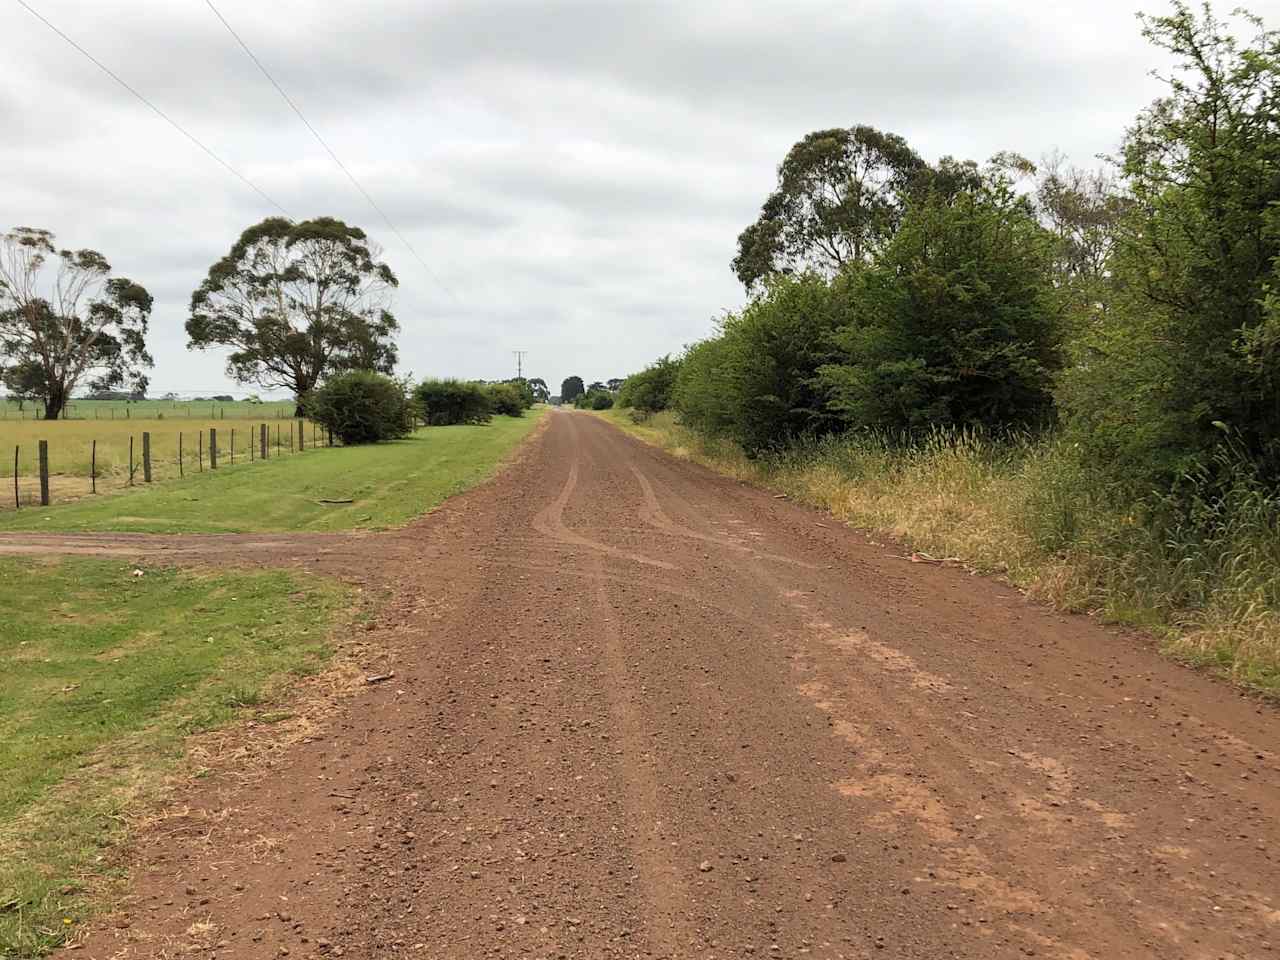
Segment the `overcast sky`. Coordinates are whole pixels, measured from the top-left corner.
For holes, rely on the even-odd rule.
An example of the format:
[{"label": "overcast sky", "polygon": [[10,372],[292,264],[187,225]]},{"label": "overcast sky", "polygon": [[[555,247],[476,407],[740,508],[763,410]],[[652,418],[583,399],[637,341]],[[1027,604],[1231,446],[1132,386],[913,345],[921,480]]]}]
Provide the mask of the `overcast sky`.
[{"label": "overcast sky", "polygon": [[[1161,61],[1139,34],[1136,10],[1165,11],[1163,3],[892,0],[658,3],[372,0],[357,5],[323,0],[214,1],[432,268],[426,273],[343,176],[201,0],[28,0],[37,9],[256,183],[297,218],[331,214],[368,229],[397,273],[402,372],[493,379],[514,374],[513,349],[529,350],[526,374],[545,378],[554,391],[570,373],[592,380],[620,376],[711,332],[711,318],[744,302],[730,267],[738,232],[754,219],[788,147],[811,129],[866,123],[901,134],[929,161],[945,154],[981,160],[1004,148],[1036,158],[1056,147],[1080,164],[1115,148],[1126,124],[1159,90],[1146,73]],[[92,247],[154,294],[152,392],[233,390],[217,353],[187,352],[183,327],[190,293],[243,228],[276,211],[110,80],[12,0],[0,0],[0,228],[49,227],[63,246]],[[1280,22],[1280,0],[1251,5],[1271,23]]]}]

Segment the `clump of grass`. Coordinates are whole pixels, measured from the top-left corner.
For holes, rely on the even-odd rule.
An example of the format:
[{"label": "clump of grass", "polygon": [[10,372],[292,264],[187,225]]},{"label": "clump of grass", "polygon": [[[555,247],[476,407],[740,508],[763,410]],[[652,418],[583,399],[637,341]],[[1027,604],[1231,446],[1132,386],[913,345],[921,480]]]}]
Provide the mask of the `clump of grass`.
[{"label": "clump of grass", "polygon": [[634,426],[622,412],[610,419],[648,441],[743,480],[755,482],[827,510],[850,524],[888,534],[932,556],[957,556],[974,569],[1003,576],[1035,598],[1067,610],[1092,613],[1156,633],[1172,656],[1213,669],[1254,690],[1280,697],[1280,499],[1226,453],[1211,467],[1185,478],[1182,490],[1134,501],[1098,483],[1072,447],[1060,439],[1028,436],[994,438],[970,431],[936,431],[908,445],[870,432],[804,443],[769,457],[750,460],[733,443],[696,436],[666,412]]}]

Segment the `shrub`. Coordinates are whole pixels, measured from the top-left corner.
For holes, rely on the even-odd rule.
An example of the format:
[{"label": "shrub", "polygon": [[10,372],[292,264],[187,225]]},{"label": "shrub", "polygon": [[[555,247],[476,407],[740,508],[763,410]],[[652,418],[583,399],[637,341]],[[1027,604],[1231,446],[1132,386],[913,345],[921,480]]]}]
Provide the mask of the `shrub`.
[{"label": "shrub", "polygon": [[346,445],[386,441],[407,435],[412,429],[411,409],[403,384],[390,377],[370,371],[352,371],[328,379],[307,397],[306,406],[312,419],[326,427]]},{"label": "shrub", "polygon": [[614,397],[607,390],[593,389],[576,397],[574,404],[578,409],[603,410],[611,409],[614,405]]},{"label": "shrub", "polygon": [[434,426],[481,423],[488,422],[493,412],[492,398],[487,389],[481,384],[453,379],[429,379],[420,383],[414,392],[414,397],[422,409],[422,414],[428,425]]},{"label": "shrub", "polygon": [[819,368],[833,359],[830,338],[839,321],[833,287],[817,275],[776,278],[739,314],[727,316],[721,323],[721,335],[689,349],[676,375],[673,396],[676,408],[690,424],[711,436],[723,436],[738,441],[750,455],[781,447],[798,437],[828,433],[842,425],[827,408],[825,396],[814,382]]},{"label": "shrub", "polygon": [[933,197],[911,209],[897,236],[874,265],[853,274],[835,292],[846,323],[831,340],[838,358],[821,369],[817,380],[830,397],[830,408],[846,425],[916,432],[942,426],[997,428],[1039,425],[1053,419],[1052,377],[1062,364],[1061,336],[1053,277],[1051,240],[1007,179],[997,173],[980,186],[949,198]]},{"label": "shrub", "polygon": [[649,413],[661,412],[671,406],[672,396],[681,361],[664,356],[648,367],[626,379],[619,390],[617,402],[620,407],[631,408]]},{"label": "shrub", "polygon": [[522,417],[527,406],[523,393],[513,382],[487,384],[486,389],[493,412],[512,417]]}]

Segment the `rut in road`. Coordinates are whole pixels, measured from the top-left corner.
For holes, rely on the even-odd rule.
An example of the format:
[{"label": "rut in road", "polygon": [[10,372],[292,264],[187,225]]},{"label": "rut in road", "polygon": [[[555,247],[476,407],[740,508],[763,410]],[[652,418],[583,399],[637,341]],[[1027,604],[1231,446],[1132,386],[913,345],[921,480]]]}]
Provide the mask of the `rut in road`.
[{"label": "rut in road", "polygon": [[324,727],[254,782],[224,778],[189,790],[189,811],[139,838],[130,903],[83,944],[87,956],[352,957],[862,957],[1255,958],[1280,949],[1278,714],[1207,678],[1163,661],[1140,640],[1035,606],[1011,589],[949,569],[906,565],[859,535],[805,510],[648,448],[588,414],[556,413],[514,466],[395,537],[383,570],[396,597],[381,625],[393,638],[395,681],[336,702]]}]

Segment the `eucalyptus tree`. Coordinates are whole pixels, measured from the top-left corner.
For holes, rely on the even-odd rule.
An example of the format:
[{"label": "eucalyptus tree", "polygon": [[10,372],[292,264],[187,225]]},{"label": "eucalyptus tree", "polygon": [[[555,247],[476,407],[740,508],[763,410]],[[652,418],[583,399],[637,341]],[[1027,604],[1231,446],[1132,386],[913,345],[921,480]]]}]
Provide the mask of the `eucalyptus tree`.
[{"label": "eucalyptus tree", "polygon": [[398,281],[388,265],[379,259],[381,252],[360,229],[328,216],[300,222],[273,216],[244,231],[226,256],[217,261],[192,296],[187,330],[191,349],[230,347],[226,373],[239,382],[293,390],[303,415],[306,395],[328,376],[356,368],[390,374],[398,358],[394,338],[400,327],[389,307]]},{"label": "eucalyptus tree", "polygon": [[928,179],[929,167],[902,137],[864,125],[811,132],[790,149],[778,170],[777,186],[764,203],[759,218],[740,234],[733,270],[749,290],[771,275],[799,273],[810,269],[830,277],[848,264],[872,258],[892,237],[903,217],[908,196]]},{"label": "eucalyptus tree", "polygon": [[53,232],[20,226],[0,237],[0,362],[7,367],[6,384],[21,384],[26,395],[43,400],[45,419],[58,419],[75,389],[83,383],[99,391],[128,384],[133,392],[144,391],[149,381],[143,371],[153,365],[145,343],[153,299],[146,289],[129,279],[111,276],[112,267],[101,253],[88,249],[57,249]]}]

